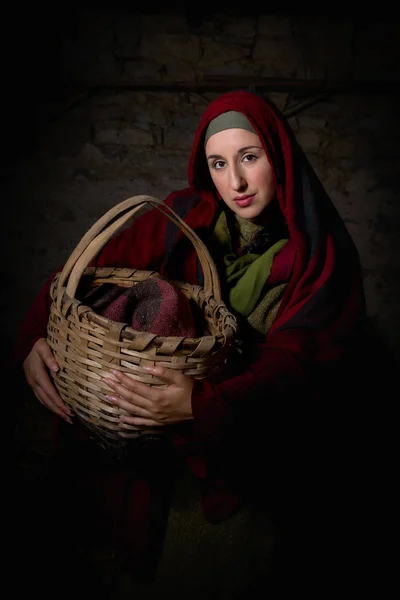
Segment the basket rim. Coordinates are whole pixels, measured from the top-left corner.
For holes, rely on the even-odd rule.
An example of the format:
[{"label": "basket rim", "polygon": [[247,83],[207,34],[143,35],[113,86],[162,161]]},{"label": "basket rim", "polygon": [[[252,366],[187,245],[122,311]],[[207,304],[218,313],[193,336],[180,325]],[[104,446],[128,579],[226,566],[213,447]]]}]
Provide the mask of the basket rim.
[{"label": "basket rim", "polygon": [[[114,274],[123,271],[129,271],[149,274],[149,278],[162,278],[173,285],[182,285],[201,292],[210,303],[215,305],[213,307],[215,313],[219,309],[225,313],[224,317],[230,317],[235,326],[229,325],[220,333],[193,337],[181,336],[164,336],[134,329],[128,323],[124,322],[114,321],[97,313],[89,306],[77,298],[71,298],[66,291],[66,287],[58,288],[57,284],[62,272],[57,272],[53,279],[51,286],[50,294],[52,301],[50,310],[56,309],[58,299],[61,307],[65,298],[68,305],[67,313],[70,313],[72,309],[79,310],[80,314],[85,314],[89,321],[100,327],[109,330],[111,325],[116,324],[120,327],[120,336],[125,338],[131,341],[140,337],[149,336],[153,336],[151,343],[160,347],[169,340],[182,340],[181,345],[182,349],[193,344],[197,344],[203,339],[215,339],[217,347],[221,342],[225,343],[233,340],[238,331],[236,316],[229,309],[223,300],[217,300],[212,292],[207,292],[203,287],[197,284],[192,284],[178,280],[172,280],[154,271],[143,270],[139,269],[122,267],[88,267],[82,276],[90,276],[95,277],[96,269],[104,273],[107,269]],[[61,293],[61,300],[59,297]]]}]

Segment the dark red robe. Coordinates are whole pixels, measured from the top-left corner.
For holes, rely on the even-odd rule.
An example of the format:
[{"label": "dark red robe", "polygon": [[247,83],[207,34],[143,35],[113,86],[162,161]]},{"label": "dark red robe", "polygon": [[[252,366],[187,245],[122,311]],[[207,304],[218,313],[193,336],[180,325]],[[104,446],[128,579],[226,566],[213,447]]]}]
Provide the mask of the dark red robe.
[{"label": "dark red robe", "polygon": [[[256,94],[238,91],[224,94],[211,103],[201,119],[195,137],[188,168],[188,188],[170,193],[166,201],[207,244],[221,201],[213,188],[204,153],[204,131],[211,120],[224,111],[233,110],[243,112],[258,133],[273,167],[279,205],[288,225],[290,241],[285,251],[278,255],[272,272],[286,271],[290,274],[287,287],[272,327],[250,358],[244,356],[242,365],[236,363],[221,379],[196,381],[192,398],[193,422],[184,425],[174,436],[174,443],[190,468],[204,483],[203,507],[207,518],[216,523],[239,508],[243,496],[255,480],[263,478],[267,464],[275,459],[267,453],[264,441],[272,434],[271,414],[290,414],[292,407],[321,402],[338,376],[338,368],[351,354],[359,328],[365,317],[365,303],[360,265],[357,250],[343,222],[279,111]],[[144,214],[110,241],[95,260],[96,265],[150,269],[193,283],[202,283],[201,267],[192,244],[176,226],[155,209]],[[50,278],[26,315],[18,335],[16,353],[18,359],[25,359],[37,339],[45,337],[48,315]]]}]

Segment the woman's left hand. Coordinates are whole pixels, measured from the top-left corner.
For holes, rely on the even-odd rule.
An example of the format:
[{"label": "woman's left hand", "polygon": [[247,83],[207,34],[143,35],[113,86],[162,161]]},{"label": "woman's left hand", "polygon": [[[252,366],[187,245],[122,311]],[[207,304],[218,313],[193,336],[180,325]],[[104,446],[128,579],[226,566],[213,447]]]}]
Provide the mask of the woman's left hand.
[{"label": "woman's left hand", "polygon": [[129,415],[121,415],[120,420],[127,424],[138,428],[143,427],[163,426],[176,423],[193,418],[191,403],[193,384],[193,379],[171,369],[159,367],[149,367],[145,369],[151,374],[162,380],[168,385],[164,388],[153,387],[137,381],[119,371],[114,370],[110,371],[116,380],[105,377],[104,382],[116,393],[107,395],[107,399],[129,413]]}]

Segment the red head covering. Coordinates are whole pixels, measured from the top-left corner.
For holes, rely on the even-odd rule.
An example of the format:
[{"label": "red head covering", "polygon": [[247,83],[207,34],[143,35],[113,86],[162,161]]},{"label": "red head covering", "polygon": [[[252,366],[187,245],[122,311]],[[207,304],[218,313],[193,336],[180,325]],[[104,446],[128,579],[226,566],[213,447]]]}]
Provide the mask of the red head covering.
[{"label": "red head covering", "polygon": [[[244,91],[235,91],[221,95],[209,105],[200,120],[190,158],[188,180],[194,193],[211,202],[218,202],[218,197],[209,173],[204,150],[204,133],[210,122],[224,111],[237,111],[245,115],[258,134],[273,168],[279,205],[288,225],[291,245],[295,254],[292,274],[278,313],[268,336],[271,343],[283,343],[302,353],[322,362],[339,356],[366,312],[360,265],[357,250],[343,222],[296,140],[290,128],[276,107],[255,93]],[[293,333],[288,336],[288,329]]]}]

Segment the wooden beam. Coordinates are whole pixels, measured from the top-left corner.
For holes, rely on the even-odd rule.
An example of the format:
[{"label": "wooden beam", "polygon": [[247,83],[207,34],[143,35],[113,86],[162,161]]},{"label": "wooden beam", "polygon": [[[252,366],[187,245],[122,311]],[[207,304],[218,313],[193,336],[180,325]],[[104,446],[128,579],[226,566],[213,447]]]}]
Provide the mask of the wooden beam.
[{"label": "wooden beam", "polygon": [[[208,93],[213,92],[220,93],[236,89],[246,89],[267,94],[276,92],[289,93],[305,99],[306,104],[311,104],[329,95],[340,93],[399,93],[400,87],[396,81],[346,81],[310,80],[291,78],[247,77],[235,77],[207,76],[200,82],[135,82],[129,83],[116,81],[99,83],[95,85],[65,86],[64,93],[64,100],[60,102],[54,118],[58,118],[73,107],[83,103],[89,97],[105,91],[119,91],[123,90],[134,91],[176,93]],[[300,110],[298,106],[288,111],[288,116]],[[302,103],[301,110],[305,108]]]},{"label": "wooden beam", "polygon": [[305,93],[321,91],[325,89],[323,82],[308,80],[264,78],[266,79],[253,78],[246,79],[236,78],[223,79],[215,78],[210,79],[206,78],[202,81],[196,82],[134,82],[130,83],[117,81],[113,82],[103,82],[89,86],[82,85],[82,90],[85,86],[87,93],[95,93],[98,91],[106,89],[141,91],[157,91],[175,93],[186,93],[193,92],[197,93],[216,92],[222,92],[237,89],[250,89],[274,92],[286,92]]},{"label": "wooden beam", "polygon": [[109,82],[100,82],[90,86],[86,83],[82,83],[81,89],[86,88],[86,93],[92,93],[105,89],[123,89],[135,91],[159,91],[176,93],[197,92],[220,92],[243,88],[266,92],[281,92],[307,94],[311,93],[330,92],[350,93],[357,92],[375,93],[400,92],[400,82],[396,81],[372,80],[363,81],[284,78],[256,77],[237,77],[205,76],[202,81],[192,82],[163,82],[147,81],[130,83],[117,81]]}]

